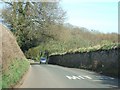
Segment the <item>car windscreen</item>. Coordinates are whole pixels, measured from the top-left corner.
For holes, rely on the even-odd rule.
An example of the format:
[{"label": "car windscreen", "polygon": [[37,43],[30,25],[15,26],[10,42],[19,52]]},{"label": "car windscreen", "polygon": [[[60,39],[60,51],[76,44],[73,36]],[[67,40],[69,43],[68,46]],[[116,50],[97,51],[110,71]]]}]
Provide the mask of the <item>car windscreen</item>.
[{"label": "car windscreen", "polygon": [[41,58],[41,61],[46,61],[46,59],[45,58]]}]

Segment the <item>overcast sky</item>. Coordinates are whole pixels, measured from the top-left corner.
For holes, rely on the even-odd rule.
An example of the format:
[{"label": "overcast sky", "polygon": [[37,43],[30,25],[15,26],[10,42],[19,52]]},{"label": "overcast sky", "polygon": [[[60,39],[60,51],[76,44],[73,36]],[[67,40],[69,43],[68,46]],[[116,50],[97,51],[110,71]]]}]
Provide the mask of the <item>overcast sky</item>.
[{"label": "overcast sky", "polygon": [[67,11],[67,19],[66,23],[67,22],[74,25],[81,27],[85,27],[89,29],[90,30],[92,29],[97,30],[101,32],[108,33],[114,32],[118,32],[118,1],[116,0],[62,0],[61,3],[61,7],[62,5],[63,9]]}]

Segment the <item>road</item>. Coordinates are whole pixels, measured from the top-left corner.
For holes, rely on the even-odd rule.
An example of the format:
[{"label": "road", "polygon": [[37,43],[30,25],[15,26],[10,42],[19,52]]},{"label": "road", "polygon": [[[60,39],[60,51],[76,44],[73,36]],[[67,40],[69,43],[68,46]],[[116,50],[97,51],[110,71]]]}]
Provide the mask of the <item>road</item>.
[{"label": "road", "polygon": [[80,69],[70,68],[63,67],[55,65],[51,65],[47,64],[49,65],[41,64],[43,65],[35,64],[33,65],[31,65],[30,69],[23,83],[20,87],[21,88],[110,88],[117,87],[118,85],[118,80],[114,78],[101,75],[94,72],[89,71]]}]

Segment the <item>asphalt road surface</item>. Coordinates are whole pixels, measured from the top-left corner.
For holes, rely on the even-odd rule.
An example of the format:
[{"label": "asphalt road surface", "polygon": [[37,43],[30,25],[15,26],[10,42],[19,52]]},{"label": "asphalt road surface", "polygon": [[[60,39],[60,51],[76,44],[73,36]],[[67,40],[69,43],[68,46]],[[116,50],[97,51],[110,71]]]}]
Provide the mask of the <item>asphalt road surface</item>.
[{"label": "asphalt road surface", "polygon": [[114,78],[101,75],[94,72],[89,71],[80,69],[70,68],[63,67],[55,65],[44,64],[38,65],[40,64],[33,64],[35,65],[31,65],[30,69],[23,83],[20,87],[21,88],[114,88],[118,87],[118,80]]}]

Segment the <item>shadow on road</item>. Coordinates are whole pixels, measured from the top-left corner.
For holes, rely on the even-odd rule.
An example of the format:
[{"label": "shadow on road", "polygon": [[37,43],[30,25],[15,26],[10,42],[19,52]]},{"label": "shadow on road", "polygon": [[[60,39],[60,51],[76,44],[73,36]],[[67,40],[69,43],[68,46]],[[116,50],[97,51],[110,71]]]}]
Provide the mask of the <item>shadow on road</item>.
[{"label": "shadow on road", "polygon": [[34,62],[30,63],[30,65],[41,65],[39,64],[41,63],[37,62],[32,63]]},{"label": "shadow on road", "polygon": [[119,88],[120,86],[120,81],[119,83],[120,80],[118,78],[114,78],[105,76],[101,76],[97,79],[102,81],[100,82],[103,84],[109,85],[110,88]]}]

